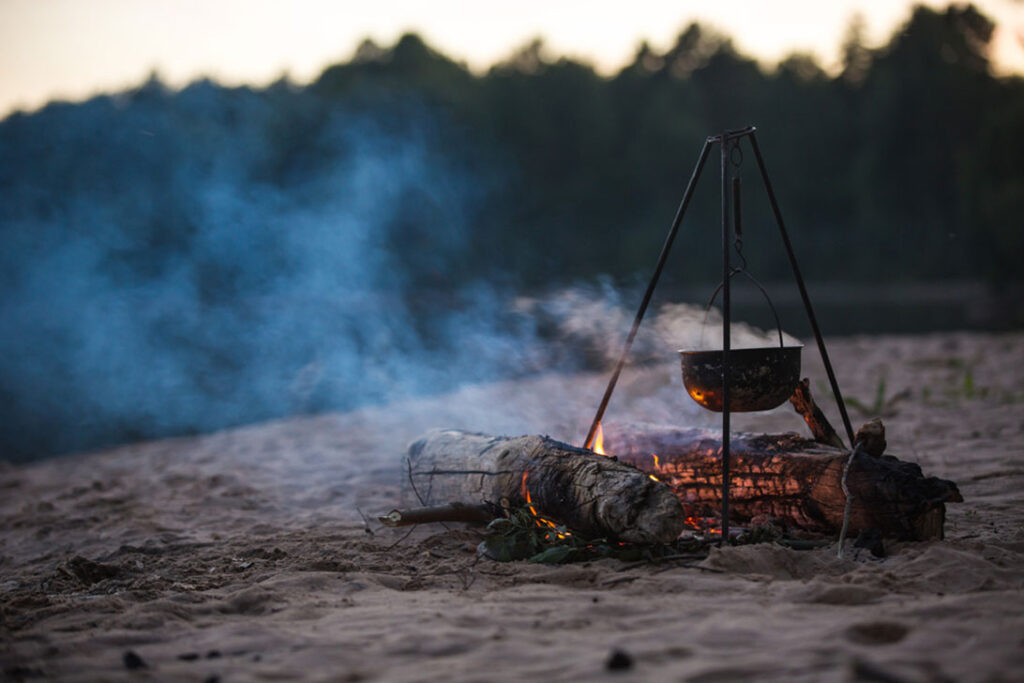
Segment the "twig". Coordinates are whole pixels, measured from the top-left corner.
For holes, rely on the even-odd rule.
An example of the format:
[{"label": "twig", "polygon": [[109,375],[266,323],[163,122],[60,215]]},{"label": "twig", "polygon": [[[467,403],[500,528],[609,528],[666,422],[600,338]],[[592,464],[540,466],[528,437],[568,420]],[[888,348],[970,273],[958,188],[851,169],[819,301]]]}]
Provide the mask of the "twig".
[{"label": "twig", "polygon": [[408,480],[413,491],[421,505],[425,506],[426,502],[417,489],[413,477],[412,465],[411,458],[407,457],[406,459],[408,475]]},{"label": "twig", "polygon": [[378,517],[379,521],[384,525],[392,528],[426,523],[447,522],[488,522],[501,515],[489,505],[472,505],[456,502],[445,505],[424,507],[405,510],[396,509],[383,516]]},{"label": "twig", "polygon": [[[422,506],[426,506],[427,504],[425,500],[416,487],[413,477],[412,463],[411,458],[406,457],[408,476],[408,480],[413,492]],[[429,496],[432,490],[433,480],[433,476],[430,479],[430,488],[427,495]],[[442,520],[441,524],[445,529],[450,531],[451,530]]]},{"label": "twig", "polygon": [[394,549],[411,535],[415,529],[415,526],[411,526],[402,536],[393,543],[386,548],[385,547],[385,551],[389,551]]},{"label": "twig", "polygon": [[858,441],[850,453],[850,455],[844,466],[841,482],[841,487],[846,497],[843,520],[838,541],[837,558],[843,559],[843,546],[848,529],[852,505],[853,497],[848,487],[847,480],[850,469],[855,458],[862,448],[863,441]]},{"label": "twig", "polygon": [[357,505],[356,509],[357,513],[361,516],[364,526],[364,532],[371,536],[375,535],[370,527],[370,523],[367,517]]},{"label": "twig", "polygon": [[475,583],[476,577],[476,573],[474,570],[477,565],[482,559],[482,555],[477,555],[465,569],[468,575],[468,579],[463,580],[463,590],[466,591]]},{"label": "twig", "polygon": [[798,384],[789,400],[796,412],[802,416],[811,431],[815,441],[842,449],[845,445],[824,414],[814,401],[810,391],[809,380],[805,378]]}]

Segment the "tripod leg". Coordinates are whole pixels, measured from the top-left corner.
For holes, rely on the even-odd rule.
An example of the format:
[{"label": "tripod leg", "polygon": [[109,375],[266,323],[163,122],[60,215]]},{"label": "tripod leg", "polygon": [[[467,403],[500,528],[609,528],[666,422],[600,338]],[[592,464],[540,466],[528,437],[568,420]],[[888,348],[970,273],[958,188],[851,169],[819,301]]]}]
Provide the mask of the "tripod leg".
[{"label": "tripod leg", "polygon": [[609,381],[584,443],[584,448],[590,448],[599,425],[615,387],[661,274],[694,191],[696,185],[713,143],[709,137],[705,142],[696,165],[684,193],[673,222],[662,248],[654,271],[625,342],[623,350]]},{"label": "tripod leg", "polygon": [[755,134],[751,131],[750,140],[765,187],[799,290],[833,393],[836,399],[837,405],[852,448],[854,444],[854,434],[848,413],[837,382],[806,288],[780,212],[774,192],[759,148]]},{"label": "tripod leg", "polygon": [[722,301],[723,326],[722,331],[722,449],[721,530],[720,543],[727,544],[729,536],[730,445],[730,380],[731,320],[731,287],[730,248],[731,244],[729,218],[729,138],[727,133],[723,133],[721,141],[721,211],[723,280]]}]

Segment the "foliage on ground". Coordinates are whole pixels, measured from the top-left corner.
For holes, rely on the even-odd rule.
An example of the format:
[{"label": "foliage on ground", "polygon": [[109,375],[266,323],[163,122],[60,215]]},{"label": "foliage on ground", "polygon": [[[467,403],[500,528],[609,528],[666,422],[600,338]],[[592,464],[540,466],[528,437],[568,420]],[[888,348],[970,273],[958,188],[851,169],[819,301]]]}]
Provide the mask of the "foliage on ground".
[{"label": "foliage on ground", "polygon": [[[481,545],[481,552],[492,559],[504,562],[520,560],[543,564],[560,564],[610,558],[628,562],[648,561],[653,562],[677,560],[700,560],[707,556],[709,549],[720,542],[720,536],[712,533],[697,533],[686,535],[669,544],[646,544],[624,543],[605,538],[588,538],[550,520],[534,514],[528,507],[511,510],[508,516],[493,520],[487,527],[487,534]],[[729,540],[729,545],[738,545],[769,542],[787,542],[783,531],[771,524],[764,524],[752,528]]]}]

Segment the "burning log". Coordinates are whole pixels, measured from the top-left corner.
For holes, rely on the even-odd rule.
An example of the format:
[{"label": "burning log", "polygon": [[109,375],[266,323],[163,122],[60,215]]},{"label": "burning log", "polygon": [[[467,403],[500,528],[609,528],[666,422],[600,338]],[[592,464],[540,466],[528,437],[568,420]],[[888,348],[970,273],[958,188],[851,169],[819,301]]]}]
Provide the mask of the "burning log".
[{"label": "burning log", "polygon": [[[607,431],[605,447],[617,457],[605,457],[541,436],[506,438],[456,431],[433,430],[409,448],[410,486],[424,507],[460,502],[470,505],[528,506],[540,522],[554,526],[554,520],[587,535],[636,542],[669,542],[684,529],[686,516],[717,516],[721,492],[721,442],[718,433],[691,429],[648,427]],[[732,438],[731,520],[741,523],[760,517],[769,517],[792,529],[834,535],[842,526],[846,498],[841,487],[843,469],[850,452],[820,444],[791,433],[772,435],[734,434]],[[854,455],[847,482],[851,493],[850,533],[873,529],[888,537],[913,540],[942,539],[946,503],[963,501],[954,482],[924,476],[919,466],[882,454],[884,434],[880,423],[869,423],[857,435],[872,444]]]},{"label": "burning log", "polygon": [[665,543],[675,540],[684,529],[685,519],[682,508],[672,489],[629,465],[543,436],[495,437],[452,430],[433,430],[409,447],[409,479],[411,491],[421,506],[434,506],[457,502],[472,505],[485,503],[516,507],[527,506],[540,523],[555,526],[555,521],[588,537],[603,537],[626,542]]},{"label": "burning log", "polygon": [[[841,529],[846,498],[841,487],[842,471],[851,454],[789,433],[770,435],[733,434],[731,438],[731,470],[730,503],[731,519],[742,522],[764,515],[801,530],[833,534]],[[946,503],[963,501],[955,482],[924,476],[919,465],[880,454],[885,444],[880,422],[866,424],[858,433],[858,441],[870,444],[853,458],[847,481],[852,497],[850,532],[878,529],[884,536],[910,540],[942,539]],[[623,462],[627,462],[669,484],[687,507],[718,509],[721,493],[721,442],[718,433],[691,429],[645,427],[606,432],[606,448]]]}]

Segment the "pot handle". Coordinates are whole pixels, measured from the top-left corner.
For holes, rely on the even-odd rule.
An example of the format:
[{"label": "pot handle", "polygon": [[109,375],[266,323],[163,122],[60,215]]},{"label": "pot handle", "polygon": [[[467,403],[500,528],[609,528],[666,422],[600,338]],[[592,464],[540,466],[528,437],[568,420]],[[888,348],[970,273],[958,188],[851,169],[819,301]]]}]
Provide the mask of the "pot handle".
[{"label": "pot handle", "polygon": [[[760,290],[769,306],[775,320],[779,339],[780,349],[784,346],[780,320],[777,312],[766,290],[759,281],[742,268],[736,268],[729,274],[729,278],[738,273],[742,273]],[[706,307],[704,326],[702,326],[702,335],[703,333],[703,327],[706,326],[707,316],[714,302],[724,285],[724,280],[717,287],[714,291]]]}]

